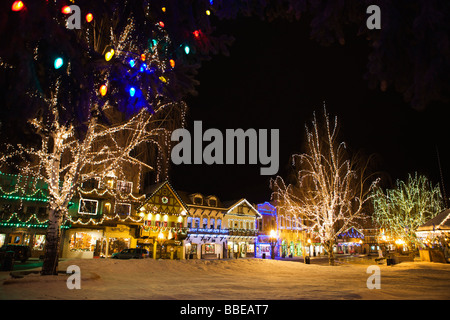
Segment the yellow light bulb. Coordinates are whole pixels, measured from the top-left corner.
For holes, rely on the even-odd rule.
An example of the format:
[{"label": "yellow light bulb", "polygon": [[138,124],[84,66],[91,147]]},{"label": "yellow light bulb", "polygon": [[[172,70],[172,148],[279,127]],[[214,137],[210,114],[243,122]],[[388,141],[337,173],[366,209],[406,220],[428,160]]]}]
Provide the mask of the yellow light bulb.
[{"label": "yellow light bulb", "polygon": [[106,61],[110,61],[114,55],[115,52],[114,49],[112,49],[105,54],[105,59]]}]

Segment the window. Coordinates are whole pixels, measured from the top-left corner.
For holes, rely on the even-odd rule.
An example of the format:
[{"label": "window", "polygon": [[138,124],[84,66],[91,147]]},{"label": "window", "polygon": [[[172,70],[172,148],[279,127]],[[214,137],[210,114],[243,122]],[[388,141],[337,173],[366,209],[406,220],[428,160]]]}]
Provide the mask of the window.
[{"label": "window", "polygon": [[202,228],[207,228],[208,226],[208,220],[205,216],[203,219]]},{"label": "window", "polygon": [[194,204],[201,205],[203,204],[203,200],[202,197],[198,196],[194,197]]},{"label": "window", "polygon": [[221,229],[221,219],[218,219],[217,222],[217,229]]},{"label": "window", "polygon": [[217,200],[215,198],[211,198],[210,200],[209,198],[209,206],[216,207],[217,205]]},{"label": "window", "polygon": [[45,242],[45,235],[35,235],[35,239],[32,250],[44,250]]},{"label": "window", "polygon": [[117,203],[116,206],[115,210],[116,214],[123,215],[130,215],[131,213],[131,205],[126,203]]},{"label": "window", "polygon": [[36,207],[34,206],[27,206],[26,213],[29,214],[35,214],[36,212]]},{"label": "window", "polygon": [[215,252],[215,244],[205,244],[205,253],[208,254],[214,254]]},{"label": "window", "polygon": [[98,201],[96,200],[84,199],[80,199],[78,213],[83,214],[89,214],[93,215],[97,214],[98,205]]},{"label": "window", "polygon": [[110,214],[111,212],[111,203],[107,202],[104,204],[104,213],[106,214]]},{"label": "window", "polygon": [[192,228],[192,217],[188,217],[187,220],[187,226],[188,228]]},{"label": "window", "polygon": [[99,181],[97,179],[93,178],[83,182],[82,184],[82,188],[86,190],[91,190],[97,188],[99,185]]},{"label": "window", "polygon": [[117,180],[117,191],[124,193],[131,193],[132,191],[133,183],[128,181],[123,181],[119,180],[118,182]]},{"label": "window", "polygon": [[215,225],[214,227],[215,220],[216,219],[212,218],[210,220],[210,229],[214,229]]},{"label": "window", "polygon": [[200,218],[196,217],[195,219],[194,217],[194,228],[199,228],[200,226]]}]

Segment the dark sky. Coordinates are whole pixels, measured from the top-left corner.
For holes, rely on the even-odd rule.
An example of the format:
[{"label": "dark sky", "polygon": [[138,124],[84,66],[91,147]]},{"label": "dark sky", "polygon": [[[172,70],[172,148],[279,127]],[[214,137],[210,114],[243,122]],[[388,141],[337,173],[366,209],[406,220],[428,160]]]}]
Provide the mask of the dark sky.
[{"label": "dark sky", "polygon": [[[302,151],[305,131],[304,124],[310,121],[314,110],[321,111],[324,100],[329,112],[338,117],[342,126],[341,134],[352,150],[361,150],[367,155],[376,154],[375,170],[387,172],[392,180],[406,178],[407,174],[416,171],[427,174],[434,183],[440,182],[439,168],[436,153],[436,145],[439,149],[445,184],[450,182],[450,158],[448,148],[448,118],[445,112],[450,105],[433,104],[423,111],[416,111],[397,93],[391,89],[384,93],[377,89],[371,90],[364,78],[369,50],[365,40],[357,37],[355,32],[349,33],[344,46],[337,44],[325,48],[310,38],[307,22],[290,23],[285,21],[263,22],[256,19],[243,19],[236,21],[222,22],[217,31],[235,36],[230,57],[216,56],[204,64],[198,76],[200,83],[197,96],[187,100],[189,108],[187,129],[193,133],[193,120],[203,121],[203,131],[209,128],[218,128],[225,134],[225,129],[247,128],[264,129],[278,128],[280,132],[280,175],[285,176],[291,154]],[[181,165],[172,167],[171,180],[176,189],[215,195],[224,201],[244,197],[255,203],[270,200],[269,177],[259,175],[260,164],[254,165]]]}]

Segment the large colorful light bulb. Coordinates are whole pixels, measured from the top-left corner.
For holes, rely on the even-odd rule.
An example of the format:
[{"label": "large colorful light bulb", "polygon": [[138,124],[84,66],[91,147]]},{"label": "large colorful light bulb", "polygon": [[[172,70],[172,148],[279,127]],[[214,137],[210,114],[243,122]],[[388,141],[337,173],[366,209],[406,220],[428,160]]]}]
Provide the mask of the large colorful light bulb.
[{"label": "large colorful light bulb", "polygon": [[100,93],[103,97],[104,96],[107,94],[107,87],[106,85],[102,85],[100,88]]},{"label": "large colorful light bulb", "polygon": [[12,6],[12,11],[21,11],[24,7],[24,3],[21,1],[15,1]]},{"label": "large colorful light bulb", "polygon": [[57,69],[61,68],[64,62],[62,58],[60,57],[59,57],[55,59],[54,62],[54,68]]},{"label": "large colorful light bulb", "polygon": [[129,93],[131,97],[135,97],[134,96],[136,92],[135,88],[133,87],[132,86],[129,90]]},{"label": "large colorful light bulb", "polygon": [[111,51],[106,52],[105,56],[105,60],[108,61],[110,61],[114,55],[115,52],[114,49],[109,50]]},{"label": "large colorful light bulb", "polygon": [[85,18],[87,19],[85,20],[89,23],[93,20],[93,16],[92,13],[88,13]]},{"label": "large colorful light bulb", "polygon": [[67,5],[63,7],[61,11],[63,12],[61,13],[68,14],[72,13],[72,9],[68,6]]}]

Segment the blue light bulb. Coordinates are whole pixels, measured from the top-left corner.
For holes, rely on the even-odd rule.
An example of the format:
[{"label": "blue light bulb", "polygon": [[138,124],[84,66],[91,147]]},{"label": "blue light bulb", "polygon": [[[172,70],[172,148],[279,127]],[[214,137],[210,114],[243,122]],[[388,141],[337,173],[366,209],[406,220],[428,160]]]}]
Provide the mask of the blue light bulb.
[{"label": "blue light bulb", "polygon": [[135,65],[135,61],[132,59],[129,60],[129,65],[132,67],[136,66]]},{"label": "blue light bulb", "polygon": [[129,89],[129,93],[131,97],[134,97],[136,91],[134,87],[132,87]]},{"label": "blue light bulb", "polygon": [[61,68],[64,62],[62,58],[61,57],[57,57],[59,58],[55,59],[54,64],[54,68],[57,69]]},{"label": "blue light bulb", "polygon": [[185,53],[188,54],[190,53],[190,48],[187,44],[184,48]]}]

